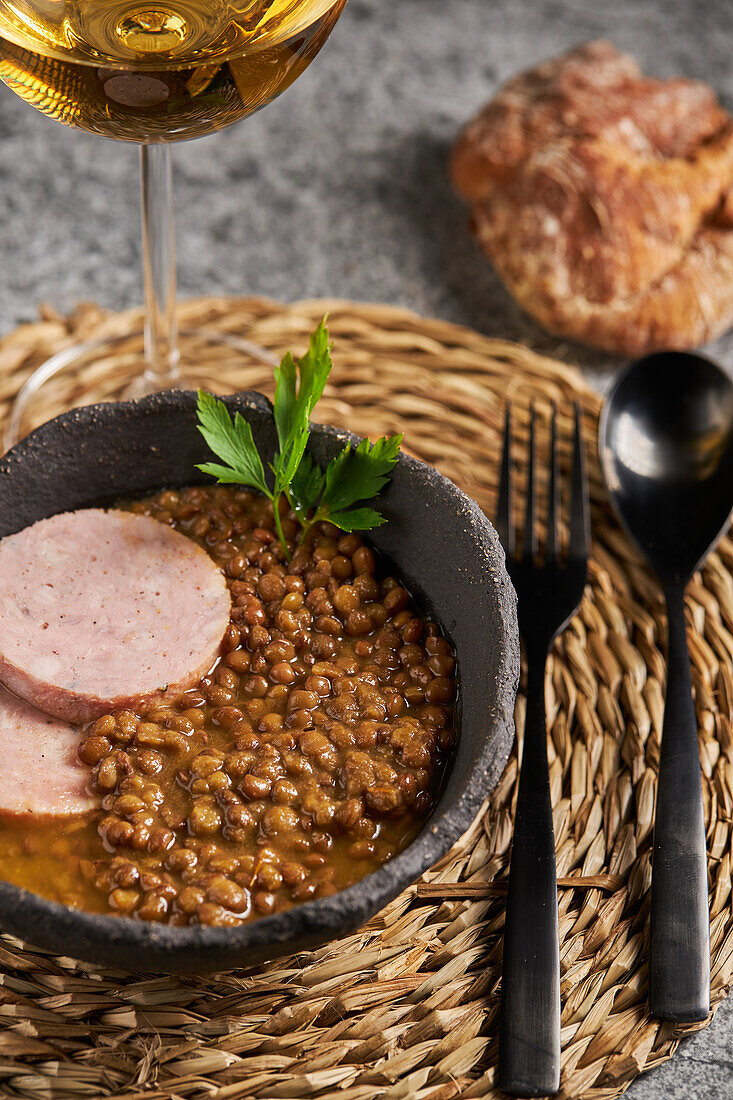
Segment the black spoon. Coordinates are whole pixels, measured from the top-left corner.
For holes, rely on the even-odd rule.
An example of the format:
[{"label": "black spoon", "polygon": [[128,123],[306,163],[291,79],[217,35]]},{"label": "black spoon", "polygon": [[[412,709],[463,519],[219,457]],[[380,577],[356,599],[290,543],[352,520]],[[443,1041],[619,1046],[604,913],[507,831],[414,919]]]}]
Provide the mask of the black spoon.
[{"label": "black spoon", "polygon": [[692,697],[684,615],[685,587],[726,526],[733,506],[733,381],[711,361],[693,354],[662,352],[636,361],[618,378],[604,406],[598,435],[601,465],[613,505],[626,528],[655,571],[664,591],[668,614],[668,672],[657,795],[652,872],[650,936],[650,1009],[655,1016],[674,1022],[705,1020],[710,1008],[709,926],[706,848],[696,718]]}]

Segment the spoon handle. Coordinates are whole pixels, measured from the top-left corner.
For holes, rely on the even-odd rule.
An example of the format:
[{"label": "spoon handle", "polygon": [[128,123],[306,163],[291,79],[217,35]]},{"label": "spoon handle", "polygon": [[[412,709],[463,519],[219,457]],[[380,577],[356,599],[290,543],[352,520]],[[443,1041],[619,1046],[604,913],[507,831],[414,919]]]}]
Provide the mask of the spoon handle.
[{"label": "spoon handle", "polygon": [[666,586],[669,631],[667,688],[660,757],[652,868],[650,940],[650,1008],[654,1016],[679,1023],[706,1019],[710,1009],[710,974],[707,860],[696,716],[691,691],[691,683],[684,614],[684,585]]}]

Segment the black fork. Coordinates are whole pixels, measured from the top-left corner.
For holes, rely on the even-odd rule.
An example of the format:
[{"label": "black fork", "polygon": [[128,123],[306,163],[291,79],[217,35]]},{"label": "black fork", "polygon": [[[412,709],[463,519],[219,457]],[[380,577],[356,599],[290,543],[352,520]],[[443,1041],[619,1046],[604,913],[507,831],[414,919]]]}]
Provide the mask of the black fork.
[{"label": "black fork", "polygon": [[560,480],[556,408],[552,408],[548,518],[543,562],[539,558],[536,477],[537,412],[533,404],[530,423],[529,466],[524,539],[521,557],[517,553],[512,513],[511,408],[507,403],[504,443],[496,526],[506,553],[508,570],[517,593],[520,635],[524,644],[528,673],[525,730],[512,847],[504,938],[500,1017],[498,1084],[503,1091],[521,1097],[544,1096],[558,1091],[560,1071],[560,983],[556,865],[548,764],[544,682],[547,655],[556,636],[563,630],[579,606],[585,585],[589,547],[589,512],[580,409],[576,403],[569,540],[565,554],[560,548]]}]

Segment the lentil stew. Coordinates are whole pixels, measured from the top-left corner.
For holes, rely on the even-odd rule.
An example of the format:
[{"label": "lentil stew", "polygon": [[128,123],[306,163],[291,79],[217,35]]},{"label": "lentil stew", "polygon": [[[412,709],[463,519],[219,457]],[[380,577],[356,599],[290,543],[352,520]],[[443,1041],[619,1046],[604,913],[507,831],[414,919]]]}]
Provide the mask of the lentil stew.
[{"label": "lentil stew", "polygon": [[[124,506],[180,530],[203,546],[224,571],[232,598],[231,619],[219,661],[197,686],[164,706],[105,714],[83,732],[79,753],[101,808],[89,816],[55,823],[0,820],[0,877],[77,908],[175,924],[233,925],[341,890],[388,861],[415,838],[433,804],[455,741],[455,665],[453,651],[437,624],[421,617],[406,589],[384,572],[360,536],[319,524],[288,561],[276,537],[272,505],[254,493],[226,486],[164,491]],[[298,530],[294,518],[283,512],[282,529],[292,543]]]}]

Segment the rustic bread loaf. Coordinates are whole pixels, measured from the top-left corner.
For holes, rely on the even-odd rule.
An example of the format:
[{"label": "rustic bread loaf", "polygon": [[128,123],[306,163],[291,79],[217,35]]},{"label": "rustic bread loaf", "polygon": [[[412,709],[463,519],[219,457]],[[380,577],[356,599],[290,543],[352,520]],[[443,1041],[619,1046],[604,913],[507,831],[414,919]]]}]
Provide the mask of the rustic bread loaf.
[{"label": "rustic bread loaf", "polygon": [[691,347],[713,338],[733,324],[733,122],[706,84],[682,79],[663,81],[643,77],[635,61],[602,40],[584,45],[516,77],[467,125],[454,146],[451,167],[455,187],[474,205],[473,227],[479,243],[518,302],[551,332],[616,352],[639,354],[666,347]]}]

